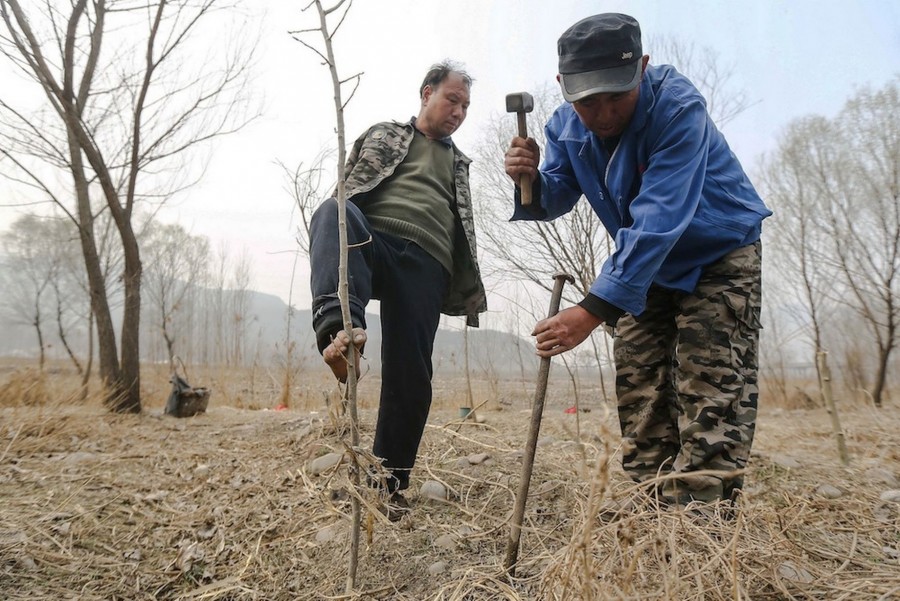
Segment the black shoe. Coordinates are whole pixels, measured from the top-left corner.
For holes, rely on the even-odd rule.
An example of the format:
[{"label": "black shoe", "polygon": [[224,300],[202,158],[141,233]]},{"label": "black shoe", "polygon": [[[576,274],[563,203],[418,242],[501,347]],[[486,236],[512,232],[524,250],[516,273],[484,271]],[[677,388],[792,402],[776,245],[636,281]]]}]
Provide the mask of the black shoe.
[{"label": "black shoe", "polygon": [[382,513],[392,522],[396,522],[400,520],[411,512],[411,507],[409,501],[399,491],[391,494],[387,501],[382,507]]}]

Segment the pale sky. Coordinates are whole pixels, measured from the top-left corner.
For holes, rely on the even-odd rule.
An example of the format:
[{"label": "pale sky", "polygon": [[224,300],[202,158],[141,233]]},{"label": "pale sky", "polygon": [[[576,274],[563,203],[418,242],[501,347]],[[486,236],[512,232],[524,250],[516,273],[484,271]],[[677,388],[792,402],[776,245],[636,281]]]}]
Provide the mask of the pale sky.
[{"label": "pale sky", "polygon": [[[751,175],[760,154],[774,149],[781,129],[793,119],[814,113],[832,117],[860,86],[880,87],[900,72],[900,3],[880,0],[720,0],[543,1],[531,0],[356,0],[344,25],[335,39],[338,67],[344,77],[363,71],[362,82],[345,115],[348,144],[373,122],[392,119],[405,120],[418,112],[418,86],[429,65],[447,57],[463,63],[475,80],[468,119],[453,138],[464,151],[473,151],[480,129],[491,114],[504,112],[506,93],[534,89],[554,80],[556,73],[556,40],[567,27],[587,15],[603,12],[625,12],[639,19],[645,38],[661,34],[715,49],[722,63],[735,69],[731,84],[744,89],[753,105],[723,129],[730,144]],[[334,117],[329,74],[318,58],[288,35],[288,31],[317,25],[313,11],[300,12],[309,0],[250,0],[248,9],[250,24],[264,28],[255,86],[265,99],[263,116],[237,135],[217,141],[205,180],[160,211],[162,221],[181,221],[191,232],[209,237],[214,247],[227,242],[234,256],[246,247],[253,259],[255,289],[288,299],[292,264],[296,223],[291,221],[292,205],[277,159],[289,165],[311,161],[321,148],[333,142]],[[301,263],[296,275],[292,300],[298,307],[309,307],[308,268]],[[0,197],[0,228],[5,227],[24,209],[4,207]],[[0,69],[0,93],[11,80]],[[9,193],[8,184],[0,183],[0,195]]]}]

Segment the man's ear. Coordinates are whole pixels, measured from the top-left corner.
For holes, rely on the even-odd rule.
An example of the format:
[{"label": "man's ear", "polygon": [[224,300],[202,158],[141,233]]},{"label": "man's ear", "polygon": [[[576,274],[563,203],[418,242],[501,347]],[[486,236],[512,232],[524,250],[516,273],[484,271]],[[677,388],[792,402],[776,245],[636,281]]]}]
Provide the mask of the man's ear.
[{"label": "man's ear", "polygon": [[562,75],[558,74],[556,76],[556,80],[559,84],[560,80],[561,76]]}]

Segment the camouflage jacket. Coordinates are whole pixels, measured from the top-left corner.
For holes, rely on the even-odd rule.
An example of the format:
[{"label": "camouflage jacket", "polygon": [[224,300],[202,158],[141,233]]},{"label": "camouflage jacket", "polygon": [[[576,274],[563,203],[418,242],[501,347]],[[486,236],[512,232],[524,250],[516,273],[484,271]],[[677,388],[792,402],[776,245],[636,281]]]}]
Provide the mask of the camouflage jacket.
[{"label": "camouflage jacket", "polygon": [[[465,315],[469,326],[478,327],[478,313],[486,311],[486,295],[477,260],[474,222],[469,184],[469,165],[471,161],[453,143],[455,204],[452,208],[456,217],[456,230],[454,239],[453,266],[449,291],[441,310],[446,315]],[[406,123],[394,122],[383,122],[375,124],[357,139],[348,157],[345,174],[345,197],[364,209],[367,194],[393,173],[395,169],[406,157],[414,134],[414,119]]]}]

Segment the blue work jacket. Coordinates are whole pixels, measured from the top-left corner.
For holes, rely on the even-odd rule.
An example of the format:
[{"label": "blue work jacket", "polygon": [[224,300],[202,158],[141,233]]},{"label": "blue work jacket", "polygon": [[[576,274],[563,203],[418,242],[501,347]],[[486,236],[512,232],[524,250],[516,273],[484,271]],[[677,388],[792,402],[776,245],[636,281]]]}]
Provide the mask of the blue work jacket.
[{"label": "blue work jacket", "polygon": [[689,293],[695,289],[703,268],[737,248],[755,242],[760,236],[762,220],[771,214],[751,184],[739,162],[707,112],[705,100],[689,80],[668,65],[648,67],[644,74],[634,115],[610,156],[601,140],[583,125],[570,104],[566,103],[557,109],[545,127],[546,143],[539,181],[534,186],[535,203],[531,208],[522,207],[517,190],[513,219],[551,220],[570,211],[583,194],[615,241],[615,249],[591,286],[590,293],[635,316],[643,312],[651,283]]}]

